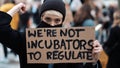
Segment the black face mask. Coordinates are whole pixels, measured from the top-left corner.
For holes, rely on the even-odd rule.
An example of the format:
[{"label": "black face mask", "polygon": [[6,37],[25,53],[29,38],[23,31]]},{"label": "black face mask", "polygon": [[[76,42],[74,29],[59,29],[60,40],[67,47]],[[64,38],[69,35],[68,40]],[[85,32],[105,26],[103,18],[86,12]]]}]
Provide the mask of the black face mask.
[{"label": "black face mask", "polygon": [[62,24],[57,25],[53,26],[50,25],[43,21],[41,21],[37,28],[51,28],[58,27],[62,27]]}]

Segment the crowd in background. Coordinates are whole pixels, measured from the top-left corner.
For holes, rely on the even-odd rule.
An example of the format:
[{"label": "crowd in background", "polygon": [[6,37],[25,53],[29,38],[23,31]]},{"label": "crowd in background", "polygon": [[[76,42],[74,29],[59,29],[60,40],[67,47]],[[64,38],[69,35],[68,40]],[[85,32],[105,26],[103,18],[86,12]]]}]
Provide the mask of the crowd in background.
[{"label": "crowd in background", "polygon": [[[105,4],[101,3],[101,0],[62,0],[65,2],[66,6],[66,16],[63,27],[71,27],[78,26],[76,27],[80,26],[79,27],[85,26],[83,27],[88,26],[93,26],[95,27],[95,31],[96,39],[100,41],[101,45],[102,43],[104,48],[104,44],[107,40],[110,34],[110,31],[113,25],[114,19],[114,15],[113,17],[114,12],[118,9],[118,5],[113,3],[106,6]],[[26,7],[26,12],[24,14],[18,13],[13,17],[13,21],[11,22],[11,26],[12,28],[21,32],[24,32],[25,30],[25,28],[33,28],[38,27],[35,25],[38,25],[40,21],[39,12],[39,10],[43,1],[44,0],[1,0],[0,7],[0,11],[4,11],[6,12],[10,9],[16,4],[20,2],[24,2],[25,3],[27,8]],[[3,45],[4,50],[3,48],[5,54],[5,58],[7,58],[8,52],[6,47],[4,46]],[[15,53],[12,51],[10,51],[10,53]],[[5,60],[3,60],[2,61],[0,57],[0,62]]]}]

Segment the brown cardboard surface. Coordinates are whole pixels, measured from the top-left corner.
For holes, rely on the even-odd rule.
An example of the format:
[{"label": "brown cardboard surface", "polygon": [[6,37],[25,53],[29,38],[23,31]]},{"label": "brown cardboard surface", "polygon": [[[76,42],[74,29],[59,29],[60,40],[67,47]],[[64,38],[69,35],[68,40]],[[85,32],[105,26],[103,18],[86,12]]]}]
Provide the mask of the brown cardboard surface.
[{"label": "brown cardboard surface", "polygon": [[94,62],[93,58],[92,57],[92,44],[95,39],[95,36],[94,27],[73,27],[69,28],[37,28],[31,29],[33,28],[26,29],[26,40],[27,54],[26,52],[27,56],[27,63],[47,63],[45,64],[50,63],[72,63],[89,62]]}]

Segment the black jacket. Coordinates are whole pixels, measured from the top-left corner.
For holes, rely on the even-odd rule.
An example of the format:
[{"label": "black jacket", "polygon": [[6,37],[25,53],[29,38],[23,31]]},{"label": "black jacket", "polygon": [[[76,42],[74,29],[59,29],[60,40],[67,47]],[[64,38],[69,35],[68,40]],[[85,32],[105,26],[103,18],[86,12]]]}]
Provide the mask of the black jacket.
[{"label": "black jacket", "polygon": [[108,54],[109,58],[107,68],[119,68],[120,67],[119,63],[120,59],[120,53],[119,55],[120,49],[120,27],[118,26],[114,26],[116,27],[111,28],[109,37],[107,41],[105,42],[103,46],[105,47],[103,47],[107,54]]},{"label": "black jacket", "polygon": [[[11,29],[10,25],[9,25],[12,18],[11,16],[3,12],[0,12],[0,42],[3,44],[8,44],[7,47],[11,48],[13,50],[19,55],[20,61],[20,68],[48,68],[48,65],[46,64],[27,64],[27,60],[26,49],[26,40],[25,33],[21,33],[12,29]],[[76,66],[73,64],[56,64],[55,63],[54,68],[79,68],[77,67],[80,66],[80,68],[96,68],[97,65],[93,66],[91,63],[87,64],[89,63],[85,64],[83,67],[83,64],[75,64],[77,65],[79,65],[75,67]],[[72,66],[69,66],[70,65]]]}]

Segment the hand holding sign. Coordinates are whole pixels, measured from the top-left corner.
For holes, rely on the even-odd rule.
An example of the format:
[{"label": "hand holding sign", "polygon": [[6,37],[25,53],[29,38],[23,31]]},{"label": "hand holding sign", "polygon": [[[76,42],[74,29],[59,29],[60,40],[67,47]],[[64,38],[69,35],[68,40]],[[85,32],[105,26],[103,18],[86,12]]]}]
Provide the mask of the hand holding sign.
[{"label": "hand holding sign", "polygon": [[100,54],[100,53],[103,49],[101,44],[96,40],[95,40],[93,44],[93,57],[95,60],[97,62],[99,58]]},{"label": "hand holding sign", "polygon": [[[102,49],[101,45],[96,41],[95,41],[93,46],[93,41],[95,38],[94,32],[94,28],[92,27],[83,27],[79,28],[75,27],[77,28],[48,28],[28,29],[27,28],[26,33],[27,55],[27,62],[30,63],[72,63],[89,62],[94,62],[99,59],[97,58],[99,57],[95,57],[99,55],[99,53]],[[92,55],[94,54],[95,56]]]}]

